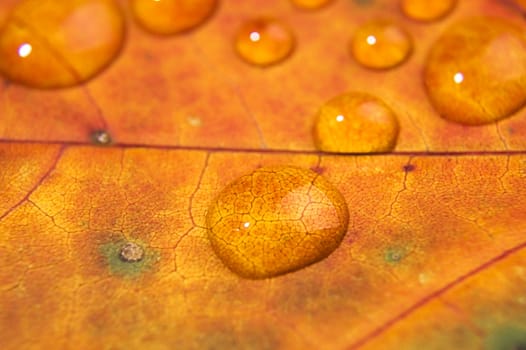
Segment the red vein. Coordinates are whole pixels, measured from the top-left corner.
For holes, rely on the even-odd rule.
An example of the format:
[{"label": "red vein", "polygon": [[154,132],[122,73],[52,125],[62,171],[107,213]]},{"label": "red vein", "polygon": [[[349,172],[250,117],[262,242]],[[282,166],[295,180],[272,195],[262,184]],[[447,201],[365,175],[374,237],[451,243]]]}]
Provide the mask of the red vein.
[{"label": "red vein", "polygon": [[[110,146],[104,146],[105,149],[112,148],[120,149],[135,148],[139,148],[159,150],[202,151],[212,153],[251,153],[274,154],[292,154],[322,156],[346,157],[351,156],[361,157],[382,156],[421,157],[468,156],[501,156],[526,155],[526,150],[489,150],[467,151],[421,151],[417,150],[411,151],[398,151],[382,153],[337,153],[325,152],[314,150],[295,150],[275,148],[271,149],[245,148],[225,147],[212,147],[154,144],[128,143],[114,143]],[[75,146],[84,146],[91,147],[95,145],[89,142],[75,141],[49,140],[30,140],[0,139],[0,144],[37,144],[52,145]]]},{"label": "red vein", "polygon": [[63,145],[58,151],[50,166],[46,171],[40,178],[26,194],[23,198],[11,207],[5,212],[0,216],[0,220],[2,220],[26,201],[29,199],[29,198],[43,183],[56,168],[58,163],[62,156],[67,146]]},{"label": "red vein", "polygon": [[420,300],[393,318],[389,320],[350,346],[348,349],[357,349],[379,336],[427,304],[468,279],[482,272],[511,255],[525,248],[526,248],[526,242],[525,242],[505,251],[501,254],[495,257],[472,270],[461,276],[425,297]]},{"label": "red vein", "polygon": [[[193,226],[186,231],[186,232],[181,235],[175,244],[173,249],[176,250],[179,245],[184,238],[195,228],[200,226],[196,224],[192,211],[193,203],[195,196],[200,189],[206,170],[207,170],[210,158],[210,153],[207,153],[204,162],[201,172],[197,180],[197,184],[195,190],[191,194],[189,198],[189,207],[188,205],[189,216]],[[176,254],[174,254],[174,265],[175,271],[177,271]]]}]

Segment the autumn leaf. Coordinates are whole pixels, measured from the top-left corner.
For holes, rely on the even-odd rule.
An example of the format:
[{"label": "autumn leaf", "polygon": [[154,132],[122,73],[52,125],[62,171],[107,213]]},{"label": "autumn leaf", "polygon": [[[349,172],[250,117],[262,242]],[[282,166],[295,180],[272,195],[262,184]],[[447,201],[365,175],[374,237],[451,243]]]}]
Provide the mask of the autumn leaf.
[{"label": "autumn leaf", "polygon": [[[508,330],[524,336],[524,277],[525,184],[523,155],[446,157],[396,155],[352,157],[115,148],[2,145],[5,174],[2,187],[9,189],[5,196],[10,203],[0,223],[2,235],[2,288],[3,332],[9,348],[25,347],[37,339],[40,346],[84,344],[99,347],[161,347],[170,343],[182,348],[226,348],[230,347],[293,348],[322,345],[333,349],[393,342],[393,347],[416,347],[426,341],[441,349],[468,343],[473,349]],[[325,261],[280,277],[257,281],[246,280],[231,273],[213,253],[207,238],[205,216],[210,200],[232,179],[262,165],[280,164],[317,168],[343,193],[351,212],[349,231],[341,246]],[[122,241],[131,241],[143,246],[150,261],[134,272],[113,257]],[[28,168],[20,175],[17,162],[25,157]],[[12,178],[18,176],[26,184],[22,190]]]},{"label": "autumn leaf", "polygon": [[[396,1],[378,1],[361,6],[358,2],[339,0],[317,11],[300,11],[288,1],[253,1],[223,1],[212,18],[196,30],[180,36],[162,37],[151,35],[135,25],[132,18],[128,18],[127,41],[121,54],[111,67],[81,87],[54,91],[33,90],[12,83],[1,87],[0,114],[2,118],[0,137],[18,140],[88,142],[92,131],[107,127],[117,143],[200,147],[259,148],[305,150],[313,150],[312,128],[315,112],[323,102],[345,91],[362,89],[381,97],[397,114],[402,127],[396,150],[407,151],[523,150],[526,146],[524,135],[526,119],[524,109],[514,117],[482,127],[464,127],[441,119],[429,103],[423,87],[422,68],[430,47],[443,30],[459,19],[478,14],[494,14],[524,26],[524,21],[516,9],[504,1],[487,0],[459,2],[453,12],[443,20],[429,24],[412,21],[403,16]],[[348,45],[352,34],[359,25],[373,18],[387,18],[403,25],[413,38],[414,50],[408,62],[396,69],[385,71],[365,70],[351,59]],[[233,40],[237,28],[247,19],[263,15],[277,17],[285,21],[292,27],[297,38],[297,47],[290,59],[269,69],[259,69],[247,64],[235,55]],[[0,4],[0,21],[4,16],[13,0]]]},{"label": "autumn leaf", "polygon": [[[453,12],[440,22],[423,23],[406,20],[395,1],[336,1],[316,11],[301,11],[287,1],[223,1],[212,17],[196,30],[172,37],[156,37],[134,24],[126,1],[122,3],[127,17],[127,40],[121,55],[102,73],[80,87],[55,90],[37,90],[5,81],[0,92],[0,285],[0,343],[3,349],[49,348],[256,349],[326,348],[331,349],[522,349],[526,343],[526,202],[525,109],[500,122],[477,127],[460,126],[440,118],[428,101],[422,81],[422,69],[429,48],[441,32],[455,20],[474,14],[493,14],[525,27],[519,12],[509,3],[485,0],[459,3]],[[263,166],[288,165],[315,171],[341,191],[349,210],[349,227],[341,244],[328,258],[297,271],[268,279],[251,280],[234,275],[215,254],[208,239],[206,213],[216,197],[230,182]],[[364,90],[382,98],[395,111],[400,123],[399,141],[392,155],[335,155],[315,152],[311,134],[315,111],[326,100],[347,90]],[[350,58],[347,46],[351,33],[368,18],[386,17],[403,25],[414,38],[414,51],[408,62],[391,71],[364,70]],[[248,65],[236,56],[231,39],[242,21],[262,13],[286,20],[294,30],[298,44],[292,56],[281,64],[262,69]],[[114,144],[104,147],[92,145],[93,132],[107,130]],[[0,3],[0,22],[15,0]]]}]

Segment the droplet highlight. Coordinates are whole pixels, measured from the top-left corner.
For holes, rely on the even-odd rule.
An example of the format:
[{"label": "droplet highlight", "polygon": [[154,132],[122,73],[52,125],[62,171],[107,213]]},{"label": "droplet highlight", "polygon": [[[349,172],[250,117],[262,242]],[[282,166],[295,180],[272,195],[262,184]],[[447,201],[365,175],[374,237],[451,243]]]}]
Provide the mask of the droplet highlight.
[{"label": "droplet highlight", "polygon": [[123,45],[125,28],[124,19],[118,6],[112,0],[88,0],[66,1],[40,0],[23,0],[14,7],[0,30],[0,73],[12,81],[38,88],[57,88],[77,85],[91,78],[112,62]]},{"label": "droplet highlight", "polygon": [[206,219],[209,230],[209,239],[216,254],[231,271],[243,277],[252,279],[269,278],[297,270],[324,259],[338,247],[347,230],[349,215],[346,203],[340,192],[322,176],[313,171],[289,166],[262,167],[234,181],[221,191],[209,208]]},{"label": "droplet highlight", "polygon": [[20,46],[18,50],[18,55],[23,58],[24,58],[30,55],[32,51],[32,47],[31,44],[25,43],[21,45]]},{"label": "droplet highlight", "polygon": [[203,23],[210,17],[217,5],[217,0],[196,0],[192,1],[184,0],[132,0],[132,12],[137,22],[144,28],[150,32],[155,34],[166,35],[175,34],[192,29]]},{"label": "droplet highlight", "polygon": [[413,46],[411,37],[404,29],[397,25],[388,21],[382,20],[374,20],[359,27],[355,32],[350,44],[350,51],[355,60],[360,64],[368,68],[379,69],[385,69],[394,67],[407,60],[411,53]]},{"label": "droplet highlight", "polygon": [[491,123],[507,117],[522,108],[526,103],[526,36],[520,28],[502,19],[486,17],[475,17],[458,22],[447,29],[431,48],[425,67],[424,80],[428,95],[434,107],[442,117],[450,121],[467,125],[479,125]]},{"label": "droplet highlight", "polygon": [[309,10],[313,10],[321,8],[325,6],[326,6],[334,0],[291,0],[292,3],[297,7],[303,9]]},{"label": "droplet highlight", "polygon": [[395,147],[399,131],[399,124],[395,113],[381,100],[369,94],[358,92],[350,92],[331,99],[320,108],[316,116],[313,130],[314,142],[317,149],[328,152],[351,153],[374,153],[391,151]]},{"label": "droplet highlight", "polygon": [[457,1],[455,0],[401,0],[401,6],[402,10],[405,15],[410,18],[419,21],[432,21],[440,19],[444,17],[452,11],[456,5]]},{"label": "droplet highlight", "polygon": [[294,36],[291,29],[282,22],[275,19],[263,18],[249,20],[241,26],[237,32],[235,40],[235,48],[240,57],[249,63],[260,66],[268,66],[282,61],[292,53],[295,42]]}]

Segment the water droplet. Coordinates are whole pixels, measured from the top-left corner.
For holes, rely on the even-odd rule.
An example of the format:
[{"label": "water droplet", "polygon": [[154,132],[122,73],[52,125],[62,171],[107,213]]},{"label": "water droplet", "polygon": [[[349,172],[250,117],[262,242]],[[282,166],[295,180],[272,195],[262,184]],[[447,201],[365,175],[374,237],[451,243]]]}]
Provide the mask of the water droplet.
[{"label": "water droplet", "polygon": [[155,34],[168,35],[177,33],[194,28],[204,22],[213,12],[216,7],[217,0],[196,0],[192,1],[184,0],[132,0],[132,11],[137,21],[147,30]]},{"label": "water droplet", "polygon": [[299,8],[310,10],[312,10],[320,8],[325,6],[329,4],[332,0],[291,0],[293,4]]},{"label": "water droplet", "polygon": [[67,1],[39,0],[23,0],[15,6],[0,30],[0,73],[10,80],[37,88],[53,88],[70,86],[79,84],[94,76],[110,63],[118,53],[123,43],[125,26],[123,17],[118,6],[111,0],[89,0]]},{"label": "water droplet", "polygon": [[209,237],[214,251],[229,269],[243,277],[256,279],[272,277],[300,269],[323,259],[333,252],[339,245],[347,230],[349,215],[344,198],[336,188],[320,175],[310,170],[287,166],[262,167],[252,173],[239,178],[222,190],[210,207],[207,214],[207,224],[209,228]]},{"label": "water droplet", "polygon": [[290,28],[278,20],[266,18],[260,18],[248,21],[241,26],[237,33],[235,41],[235,46],[236,50],[241,57],[248,62],[256,65],[265,66],[280,62],[290,55],[293,49],[295,40]]},{"label": "water droplet", "polygon": [[142,260],[144,256],[144,249],[140,246],[137,244],[133,242],[126,242],[121,248],[119,253],[119,257],[122,261],[127,262],[137,262]]},{"label": "water droplet", "polygon": [[376,20],[367,23],[358,28],[354,34],[350,45],[351,53],[358,63],[368,68],[381,69],[391,68],[400,64],[408,58],[412,50],[412,41],[410,35],[403,29],[397,25],[388,21],[380,20]]},{"label": "water droplet", "polygon": [[96,130],[98,131],[94,131],[91,135],[91,138],[94,143],[100,145],[109,145],[112,141],[112,139],[110,135],[107,131],[101,130]]},{"label": "water droplet", "polygon": [[402,0],[401,4],[402,10],[407,17],[417,20],[422,21],[431,21],[439,19],[444,17],[453,10],[456,4],[457,0]]},{"label": "water droplet", "polygon": [[487,124],[505,118],[524,106],[526,101],[526,39],[521,29],[501,19],[485,17],[477,17],[461,21],[448,28],[432,47],[427,60],[424,79],[431,102],[443,118],[459,123],[471,125]]},{"label": "water droplet", "polygon": [[371,95],[358,92],[351,92],[336,97],[325,103],[319,110],[315,121],[313,133],[316,147],[322,151],[333,152],[354,153],[389,152],[395,147],[399,129],[398,121],[393,111],[382,101]]}]

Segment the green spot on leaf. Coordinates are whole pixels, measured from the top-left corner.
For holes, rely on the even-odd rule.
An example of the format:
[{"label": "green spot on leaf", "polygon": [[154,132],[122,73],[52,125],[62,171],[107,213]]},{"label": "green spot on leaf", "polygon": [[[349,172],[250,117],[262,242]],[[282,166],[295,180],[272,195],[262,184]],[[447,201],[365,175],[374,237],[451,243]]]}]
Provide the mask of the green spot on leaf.
[{"label": "green spot on leaf", "polygon": [[491,332],[486,339],[485,346],[485,350],[526,350],[526,328],[511,326],[503,326],[505,327],[500,327]]},{"label": "green spot on leaf", "polygon": [[105,258],[111,273],[118,276],[127,277],[137,277],[146,271],[150,270],[159,259],[159,253],[153,250],[148,248],[143,244],[139,242],[132,242],[135,245],[141,247],[144,251],[143,255],[140,260],[135,261],[135,260],[126,261],[122,256],[122,248],[129,246],[131,242],[120,240],[116,242],[112,242],[101,245],[100,252]]},{"label": "green spot on leaf", "polygon": [[387,263],[392,264],[398,264],[406,256],[407,252],[405,248],[395,247],[390,247],[385,251],[384,255],[384,259]]}]

